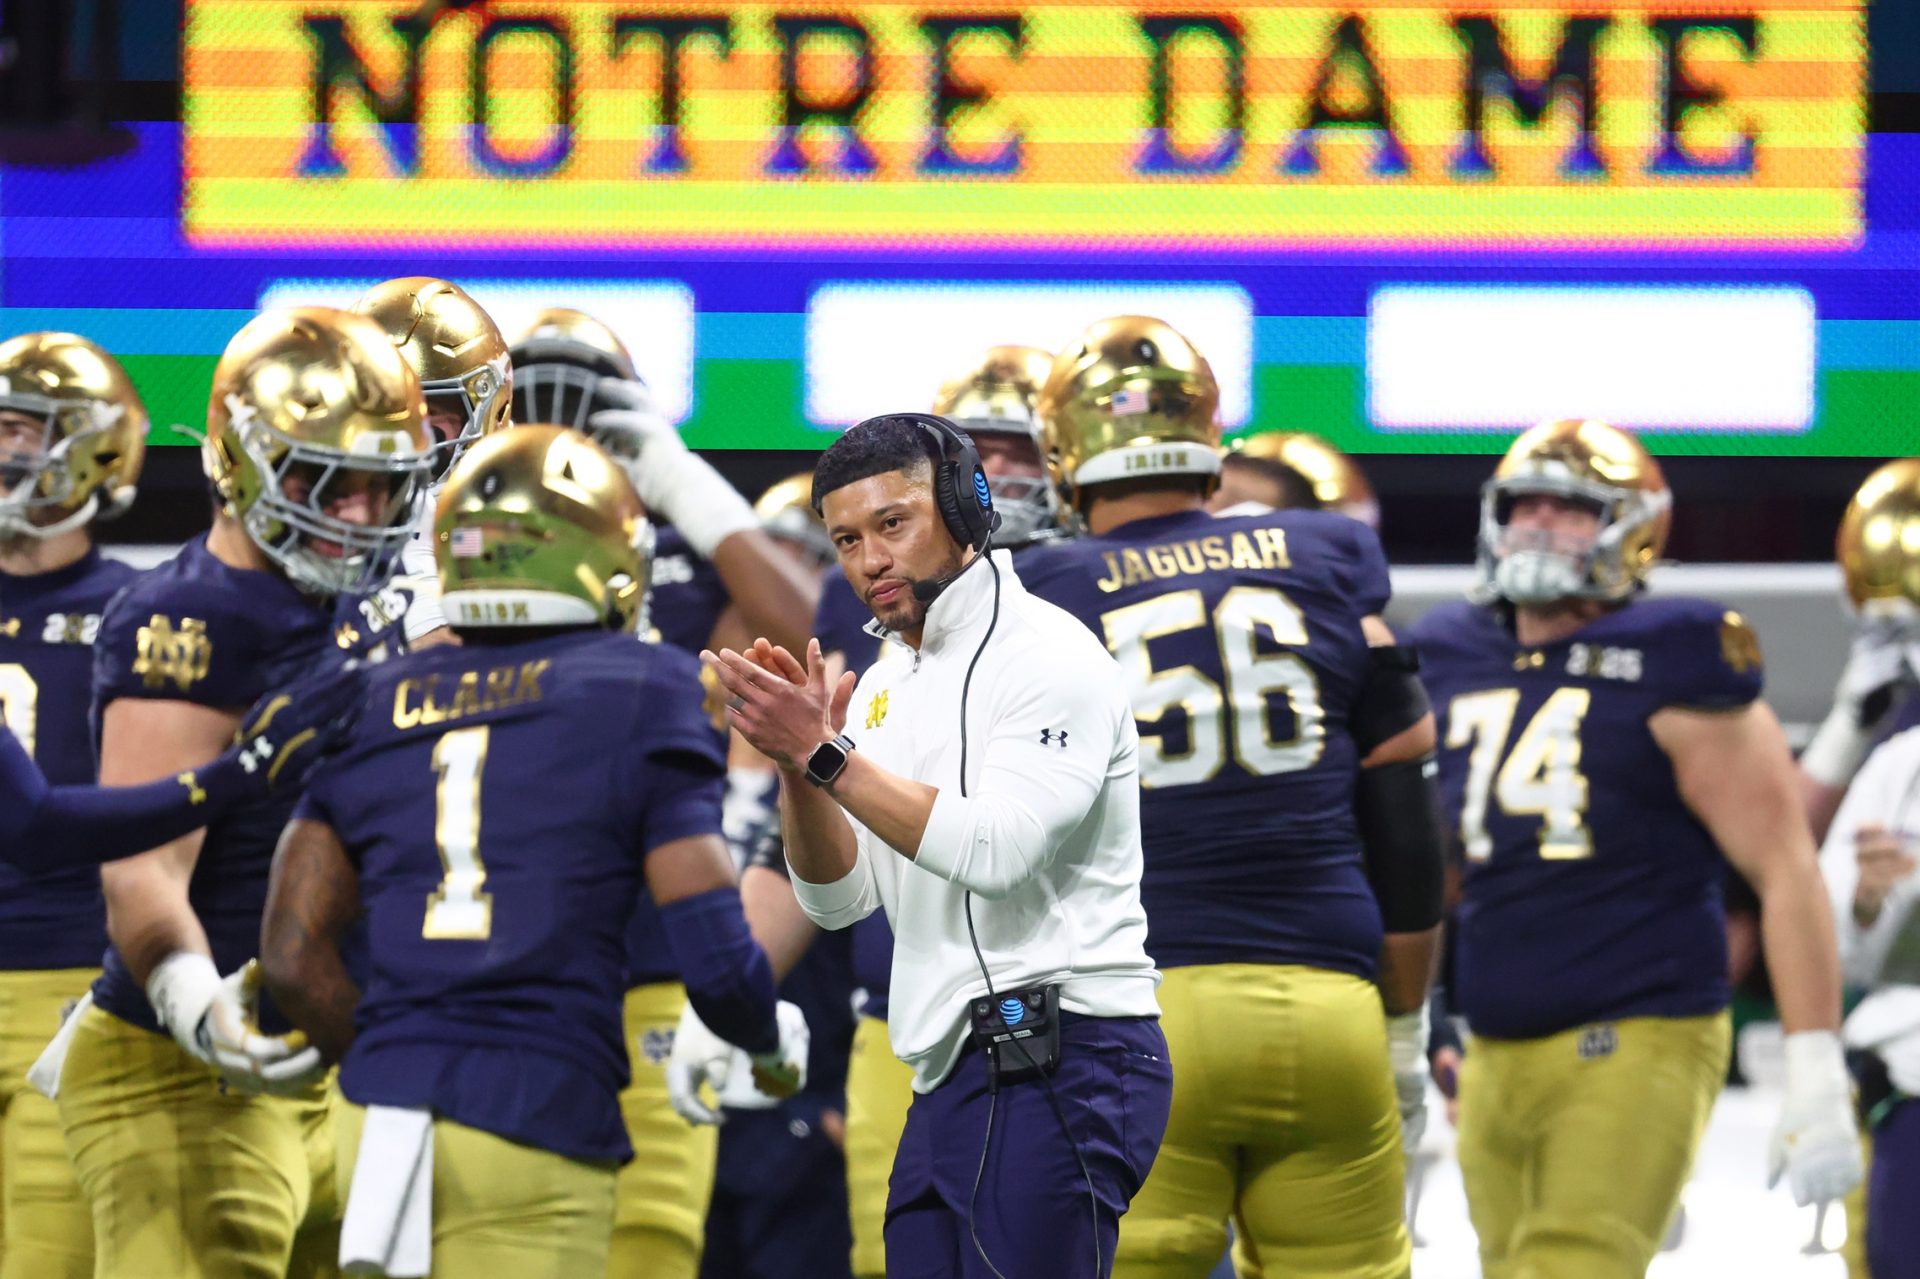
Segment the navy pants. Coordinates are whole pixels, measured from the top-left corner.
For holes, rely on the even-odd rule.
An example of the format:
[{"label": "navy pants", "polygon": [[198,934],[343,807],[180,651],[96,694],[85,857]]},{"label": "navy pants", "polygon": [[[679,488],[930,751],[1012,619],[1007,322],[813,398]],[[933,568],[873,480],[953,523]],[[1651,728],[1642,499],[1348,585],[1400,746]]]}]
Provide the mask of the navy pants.
[{"label": "navy pants", "polygon": [[[1173,1085],[1168,1050],[1156,1019],[1063,1017],[1061,1062],[1051,1080],[1031,1080],[988,1092],[986,1056],[970,1047],[940,1088],[913,1098],[890,1182],[885,1238],[888,1279],[994,1279],[996,1271],[1007,1279],[1104,1279],[1111,1271],[1120,1218],[1152,1167],[1167,1122]],[[1073,1140],[1070,1145],[1046,1093],[1049,1083]],[[986,1143],[989,1108],[993,1110],[991,1144]]]},{"label": "navy pants", "polygon": [[[851,1279],[852,1236],[845,1161],[841,1151],[820,1127],[821,1097],[805,1093],[777,1108],[763,1111],[729,1110],[720,1133],[719,1163],[707,1219],[699,1279]],[[834,1098],[831,1107],[844,1111],[844,1101]]]},{"label": "navy pants", "polygon": [[1874,1129],[1867,1216],[1867,1246],[1869,1267],[1875,1279],[1920,1279],[1920,1099],[1903,1101]]}]

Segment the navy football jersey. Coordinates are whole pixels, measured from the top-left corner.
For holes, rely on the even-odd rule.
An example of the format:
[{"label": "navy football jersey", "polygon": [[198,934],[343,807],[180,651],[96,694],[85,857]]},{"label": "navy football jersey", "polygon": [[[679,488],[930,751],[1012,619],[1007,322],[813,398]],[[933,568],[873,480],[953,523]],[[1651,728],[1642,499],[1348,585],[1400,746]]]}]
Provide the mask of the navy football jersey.
[{"label": "navy football jersey", "polygon": [[[21,577],[0,573],[0,710],[9,729],[52,784],[90,784],[97,776],[88,716],[94,642],[107,601],[136,575],[134,569],[90,550],[80,561],[53,572]],[[97,867],[85,861],[71,868],[33,877],[0,863],[0,970],[48,970],[91,967],[99,963],[105,943],[104,912]]]},{"label": "navy football jersey", "polygon": [[672,649],[594,630],[509,645],[479,643],[423,650],[377,668],[356,739],[316,779],[300,811],[334,827],[358,870],[371,962],[340,1084],[355,1103],[425,1107],[454,1121],[573,1158],[622,1161],[632,1155],[616,1097],[628,1078],[621,1017],[627,981],[626,930],[644,893],[643,862],[647,851],[682,837],[719,834],[724,748],[704,709],[693,658]]},{"label": "navy football jersey", "polygon": [[[204,535],[186,545],[174,558],[135,578],[106,608],[94,652],[93,701],[96,733],[104,708],[117,699],[179,700],[240,714],[263,694],[333,659],[332,604],[307,597],[278,573],[232,568],[210,553]],[[296,797],[283,795],[250,800],[209,825],[189,886],[189,900],[204,928],[218,970],[229,973],[256,956],[271,858]],[[156,1031],[160,1030],[142,988],[110,945],[94,995],[99,1006],[133,1024]],[[263,997],[262,1024],[272,1031],[286,1026]]]},{"label": "navy football jersey", "polygon": [[1237,962],[1299,964],[1373,977],[1383,936],[1380,914],[1365,874],[1353,805],[1359,758],[1346,719],[1372,665],[1360,619],[1383,611],[1390,593],[1387,567],[1375,534],[1354,520],[1326,512],[1289,510],[1221,519],[1199,510],[1131,522],[1105,534],[1031,549],[1019,563],[1029,591],[1070,611],[1104,641],[1125,671],[1140,735],[1141,821],[1149,952],[1160,967]]},{"label": "navy football jersey", "polygon": [[696,554],[677,530],[666,526],[658,531],[652,571],[652,586],[649,604],[650,619],[661,641],[693,654],[708,646],[714,627],[732,601],[713,564]]},{"label": "navy football jersey", "polygon": [[1681,799],[1670,760],[1649,730],[1648,719],[1663,708],[1734,709],[1760,697],[1762,674],[1759,650],[1745,621],[1714,603],[1689,598],[1647,598],[1606,613],[1559,642],[1536,648],[1521,647],[1503,612],[1461,602],[1436,607],[1411,632],[1439,721],[1442,794],[1465,853],[1464,892],[1457,919],[1453,1000],[1476,1033],[1499,1038],[1539,1038],[1589,1023],[1637,1016],[1693,1016],[1717,1012],[1729,999],[1722,885],[1725,864],[1708,833]]}]

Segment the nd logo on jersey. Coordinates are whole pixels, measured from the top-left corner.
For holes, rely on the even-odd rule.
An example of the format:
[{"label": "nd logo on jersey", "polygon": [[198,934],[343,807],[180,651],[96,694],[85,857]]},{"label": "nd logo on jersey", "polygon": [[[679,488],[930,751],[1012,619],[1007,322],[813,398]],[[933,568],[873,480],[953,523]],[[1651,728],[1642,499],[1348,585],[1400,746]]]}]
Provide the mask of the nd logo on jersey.
[{"label": "nd logo on jersey", "polygon": [[870,701],[866,718],[865,727],[870,730],[880,727],[883,723],[886,717],[888,709],[888,692],[884,690],[875,694]]},{"label": "nd logo on jersey", "polygon": [[208,674],[212,646],[203,620],[183,617],[177,629],[166,615],[154,613],[148,625],[140,628],[136,636],[137,652],[132,673],[141,676],[146,687],[158,689],[173,681],[183,693]]}]

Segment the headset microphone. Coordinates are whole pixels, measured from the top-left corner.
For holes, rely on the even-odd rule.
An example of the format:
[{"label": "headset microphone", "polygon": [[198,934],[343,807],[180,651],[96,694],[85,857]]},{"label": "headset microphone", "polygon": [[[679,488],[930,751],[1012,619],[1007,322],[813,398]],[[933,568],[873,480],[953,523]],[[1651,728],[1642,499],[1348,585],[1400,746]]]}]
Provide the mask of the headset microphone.
[{"label": "headset microphone", "polygon": [[915,600],[923,605],[930,604],[936,599],[963,574],[986,557],[984,553],[975,557],[954,571],[936,578],[910,581],[910,590]]}]

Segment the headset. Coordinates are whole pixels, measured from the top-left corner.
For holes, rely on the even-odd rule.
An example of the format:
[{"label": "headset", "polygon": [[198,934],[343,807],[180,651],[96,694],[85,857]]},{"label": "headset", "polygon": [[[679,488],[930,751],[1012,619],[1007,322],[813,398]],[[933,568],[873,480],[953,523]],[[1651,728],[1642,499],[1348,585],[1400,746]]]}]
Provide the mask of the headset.
[{"label": "headset", "polygon": [[933,414],[903,413],[880,419],[903,422],[919,429],[932,445],[935,459],[933,486],[936,506],[955,541],[985,555],[992,534],[1001,526],[1001,516],[993,507],[991,489],[974,441],[950,419]]}]

